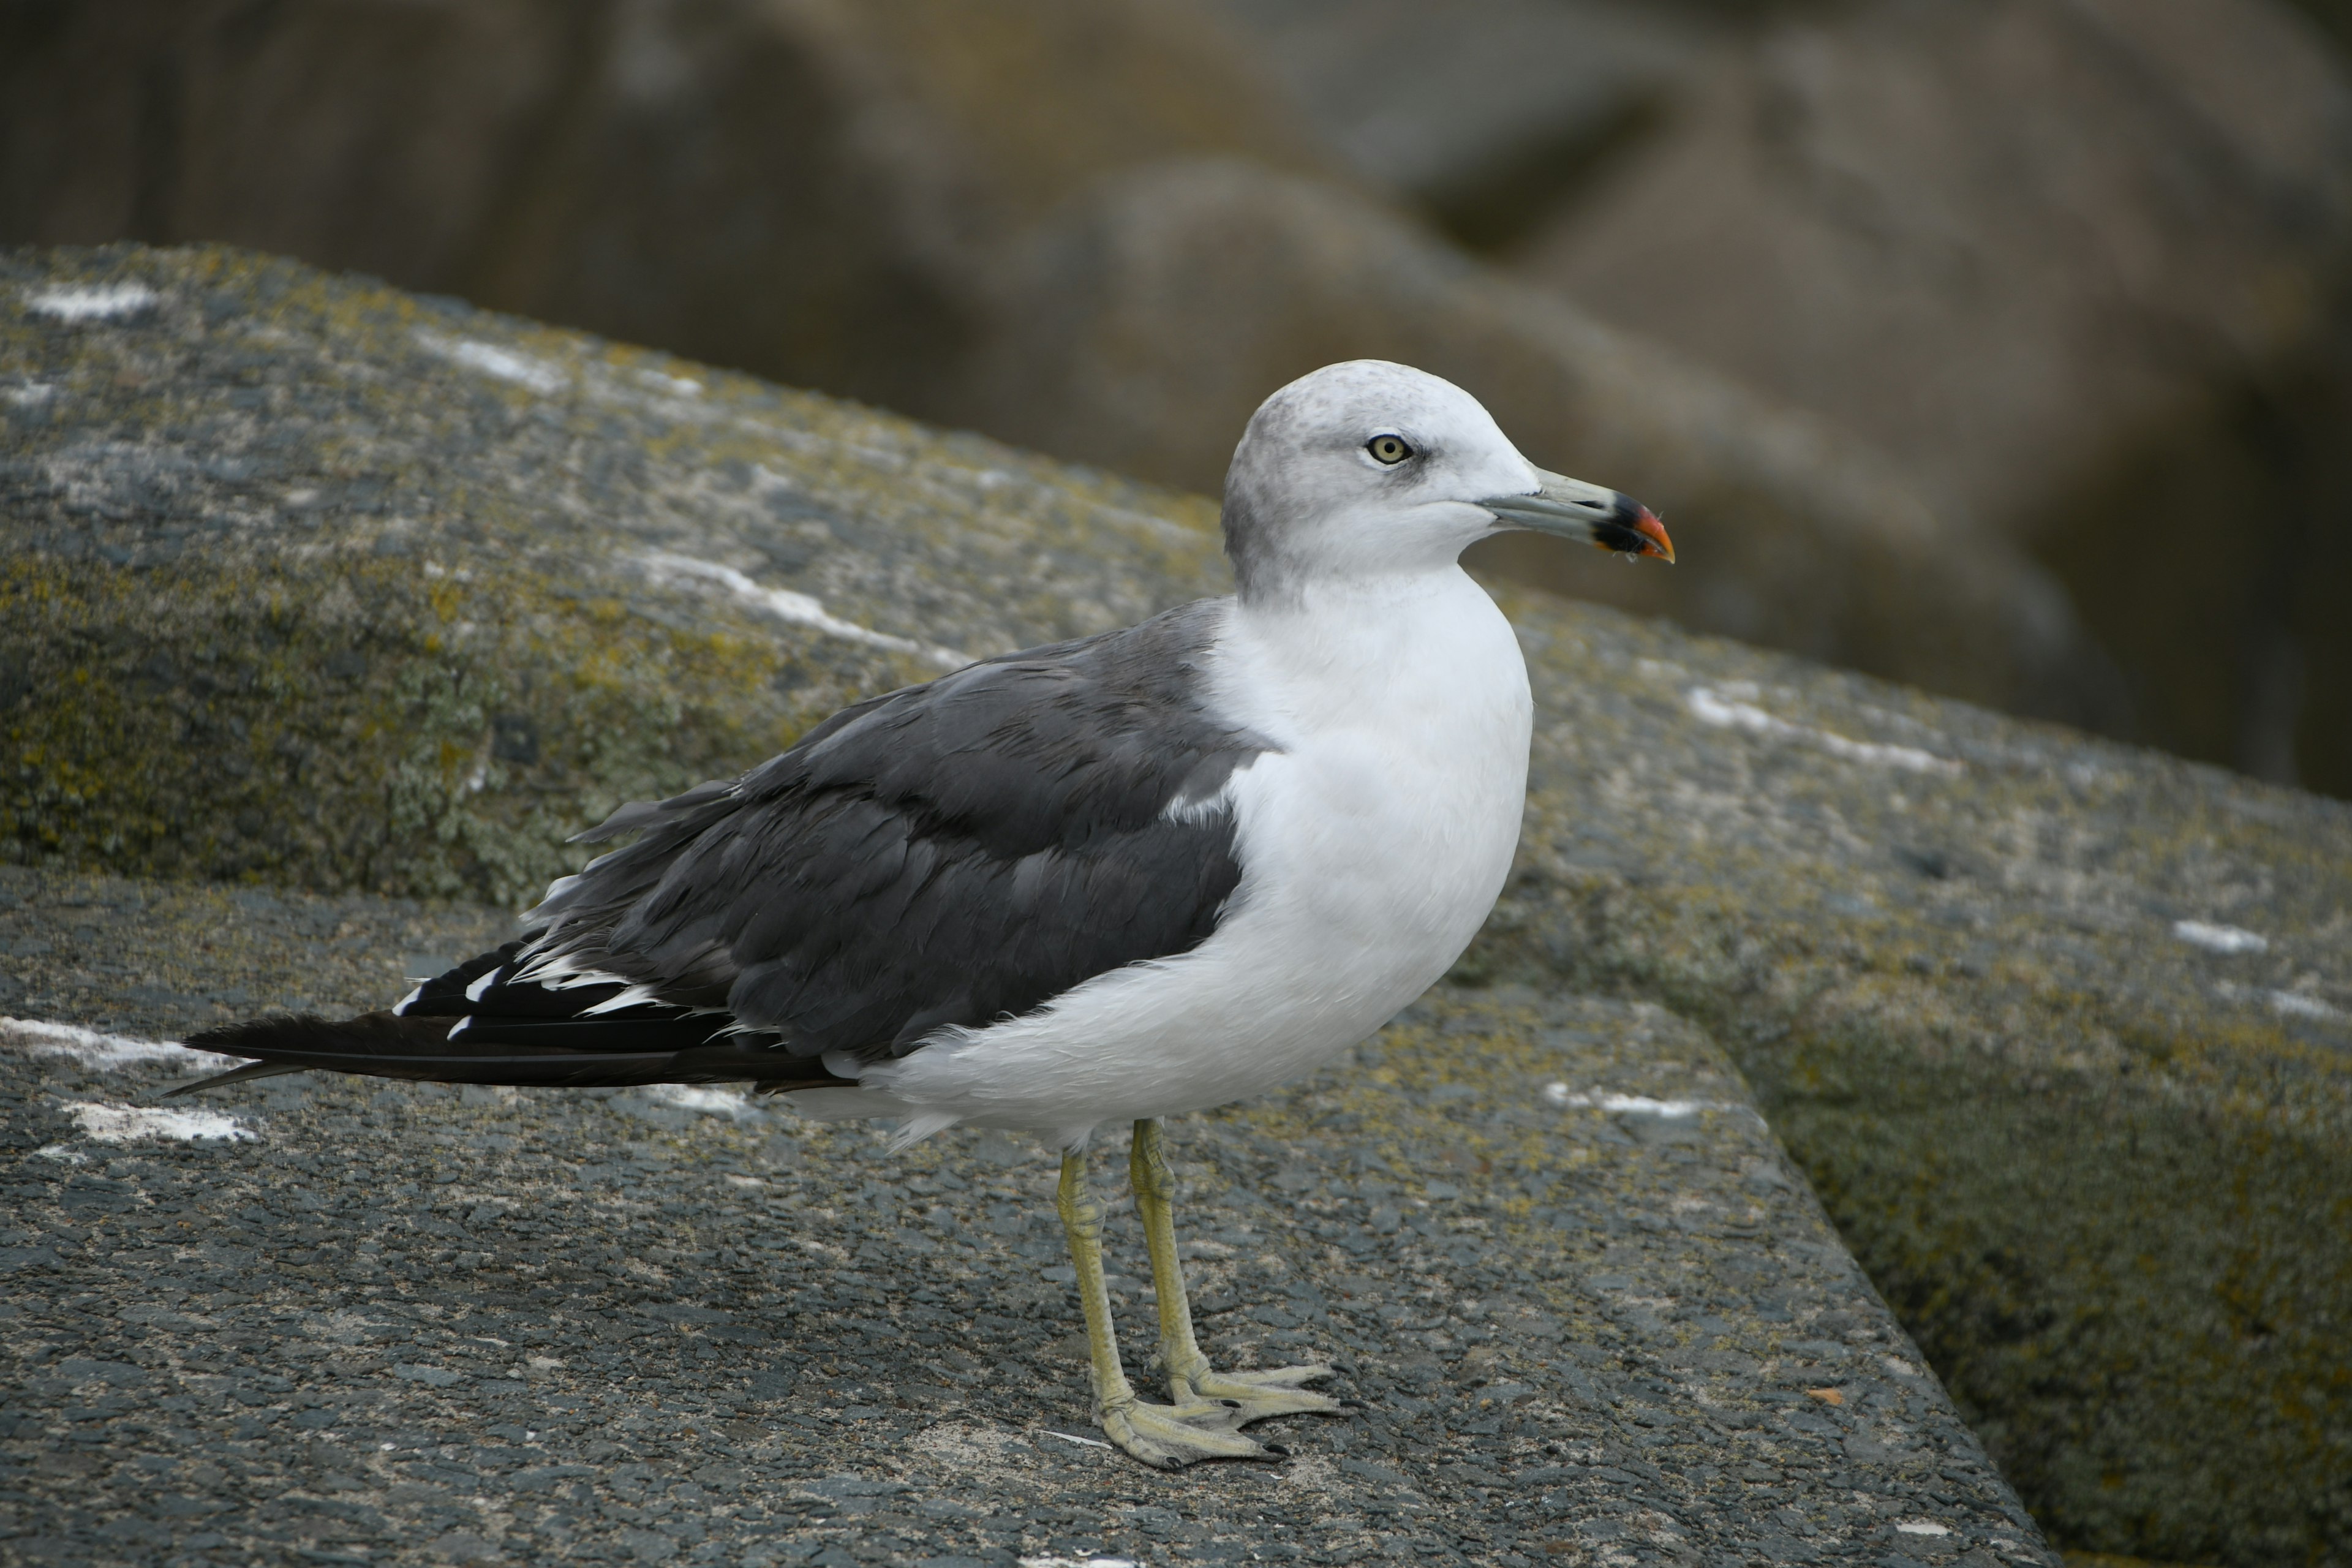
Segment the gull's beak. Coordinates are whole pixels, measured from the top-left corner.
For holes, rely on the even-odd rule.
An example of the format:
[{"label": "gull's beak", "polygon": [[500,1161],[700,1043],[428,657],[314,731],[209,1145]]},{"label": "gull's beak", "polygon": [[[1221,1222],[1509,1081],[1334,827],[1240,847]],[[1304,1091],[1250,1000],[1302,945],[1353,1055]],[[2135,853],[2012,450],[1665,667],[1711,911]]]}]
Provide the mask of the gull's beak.
[{"label": "gull's beak", "polygon": [[1651,556],[1674,563],[1675,552],[1659,518],[1627,495],[1567,477],[1538,469],[1539,487],[1534,493],[1491,498],[1476,503],[1491,512],[1506,529],[1528,530],[1587,542],[1601,550],[1637,556]]}]

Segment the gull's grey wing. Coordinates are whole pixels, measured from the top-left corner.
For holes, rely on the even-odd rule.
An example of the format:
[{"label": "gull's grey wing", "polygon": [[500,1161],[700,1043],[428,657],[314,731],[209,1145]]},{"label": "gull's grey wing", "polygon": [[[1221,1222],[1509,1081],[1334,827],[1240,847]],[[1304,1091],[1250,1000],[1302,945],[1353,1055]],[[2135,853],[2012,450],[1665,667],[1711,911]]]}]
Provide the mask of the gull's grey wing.
[{"label": "gull's grey wing", "polygon": [[1240,878],[1232,812],[1214,804],[1225,781],[1268,743],[1218,717],[1203,698],[1201,666],[1224,614],[1213,600],[1182,607],[1129,630],[1003,657],[843,710],[787,752],[738,779],[708,784],[667,801],[625,806],[586,838],[642,829],[642,837],[557,884],[531,920],[546,929],[497,980],[589,972],[645,988],[613,999],[724,1010],[743,1028],[774,1033],[795,1058],[844,1048],[869,1055],[905,1054],[938,1028],[1020,1015],[1106,970],[1186,952],[1209,936]]}]

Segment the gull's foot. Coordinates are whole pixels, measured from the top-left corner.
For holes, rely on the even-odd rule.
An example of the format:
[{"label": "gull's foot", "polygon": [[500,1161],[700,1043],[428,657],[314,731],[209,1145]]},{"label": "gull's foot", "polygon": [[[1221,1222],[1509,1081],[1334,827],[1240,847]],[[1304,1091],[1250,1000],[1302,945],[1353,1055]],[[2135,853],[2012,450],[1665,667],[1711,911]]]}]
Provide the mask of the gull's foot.
[{"label": "gull's foot", "polygon": [[1103,1410],[1099,1427],[1116,1446],[1155,1468],[1172,1469],[1208,1458],[1281,1458],[1287,1453],[1278,1446],[1262,1444],[1234,1430],[1245,1417],[1234,1403],[1220,1400],[1190,1401],[1179,1405],[1162,1405],[1132,1399]]},{"label": "gull's foot", "polygon": [[1236,1425],[1283,1415],[1307,1413],[1341,1413],[1346,1407],[1340,1400],[1299,1385],[1333,1375],[1333,1368],[1318,1365],[1305,1365],[1249,1372],[1219,1373],[1205,1367],[1193,1377],[1171,1379],[1172,1390],[1180,1400],[1214,1401],[1237,1408]]}]

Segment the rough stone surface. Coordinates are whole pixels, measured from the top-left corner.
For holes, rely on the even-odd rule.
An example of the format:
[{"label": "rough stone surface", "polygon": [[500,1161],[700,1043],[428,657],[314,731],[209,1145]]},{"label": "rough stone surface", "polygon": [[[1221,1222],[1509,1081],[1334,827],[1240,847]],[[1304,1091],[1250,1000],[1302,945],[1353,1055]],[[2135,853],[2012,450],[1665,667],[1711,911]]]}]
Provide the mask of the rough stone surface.
[{"label": "rough stone surface", "polygon": [[0,542],[0,683],[13,747],[4,830],[25,852],[100,857],[118,867],[514,902],[570,863],[562,839],[621,800],[668,792],[772,752],[841,704],[962,662],[946,645],[983,653],[1113,627],[1213,588],[1222,576],[1208,507],[823,399],[229,253],[196,252],[105,277],[155,279],[170,296],[112,319],[58,320],[78,284],[38,265],[0,259],[6,535]]},{"label": "rough stone surface", "polygon": [[[2067,1543],[2184,1561],[2326,1563],[2347,1552],[2347,1389],[2341,1349],[2352,1294],[2352,809],[1591,608],[1505,596],[1524,634],[1541,716],[1520,871],[1457,982],[1654,1003],[1704,1029],[1744,1072],[1853,1247],[2023,1495]],[[676,363],[205,254],[72,261],[78,288],[142,268],[203,310],[273,412],[338,405],[329,426],[287,419],[292,496],[273,467],[244,510],[175,512],[190,432],[213,426],[211,360],[132,313],[45,349],[54,372],[11,365],[14,593],[2,617],[11,667],[7,777],[17,852],[56,868],[161,866],[159,844],[207,842],[232,800],[275,859],[208,861],[190,849],[181,869],[288,876],[306,867],[322,889],[460,891],[564,863],[558,834],[625,794],[753,760],[805,710],[919,673],[928,642],[994,648],[1123,619],[1215,580],[1207,508]],[[14,935],[0,1009],[147,1029],[274,994],[228,978],[229,956],[163,962],[161,941],[104,910]],[[445,771],[430,830],[402,827],[396,855],[341,858],[349,837],[386,833],[382,779],[413,738],[370,731],[372,698],[339,694],[399,676],[432,690],[509,679],[535,645],[612,683],[618,721],[567,730],[571,710],[390,709]],[[629,564],[651,542],[702,552],[761,584],[817,594],[845,626],[824,637]],[[277,601],[237,577],[325,561],[399,613],[310,632],[309,600],[334,593],[324,567]],[[412,938],[362,921],[312,930],[380,978],[351,994],[291,985],[293,994],[382,995]],[[168,777],[153,808],[168,832],[115,842],[69,826]],[[316,772],[288,777],[263,722],[289,715],[315,729]],[[402,421],[425,417],[382,389],[397,378],[448,416],[400,461]],[[568,464],[521,480],[505,455],[564,441]],[[206,626],[209,643],[154,637],[121,611],[135,604],[166,625]],[[169,586],[216,595],[209,621],[175,622]],[[140,684],[158,650],[209,681]],[[318,343],[341,343],[350,382],[311,376]],[[499,713],[535,714],[541,763],[510,757],[525,730]],[[136,304],[129,295],[46,295],[52,310]],[[534,646],[501,618],[514,594],[530,598]],[[698,430],[756,431],[762,446],[700,447]],[[153,989],[155,1013],[133,1016],[105,987]],[[373,540],[415,529],[424,547],[379,558]],[[303,519],[305,552],[255,549]],[[669,403],[631,405],[602,389],[641,384]],[[202,770],[236,742],[247,773]],[[104,702],[114,729],[64,719]],[[572,599],[534,581],[608,585]]]},{"label": "rough stone surface", "polygon": [[[560,841],[583,817],[770,752],[851,694],[938,668],[919,644],[985,652],[1118,626],[1223,581],[1203,504],[1105,479],[1070,488],[1034,458],[670,361],[223,251],[66,253],[1,264],[0,358],[11,447],[0,480],[16,526],[0,542],[0,697],[46,691],[18,709],[25,766],[12,830],[44,846],[97,845],[115,866],[513,900],[562,869]],[[1854,467],[1835,506],[1812,483],[1839,466],[1727,387],[1648,364],[1636,349],[1560,311],[1539,341],[1498,300],[1366,210],[1222,164],[1139,210],[1179,214],[1158,265],[1197,258],[1181,240],[1218,232],[1194,207],[1265,218],[1261,238],[1296,244],[1309,271],[1385,243],[1423,270],[1422,309],[1391,312],[1407,329],[1370,338],[1302,307],[1260,335],[1253,315],[1209,309],[1187,362],[1112,377],[1095,339],[1079,378],[1110,424],[1171,440],[1230,442],[1265,390],[1349,353],[1380,353],[1465,379],[1541,461],[1633,489],[1687,531],[1689,511],[1717,518],[1675,573],[1635,574],[1590,551],[1537,552],[1580,587],[1643,596],[1647,576],[1790,642],[1988,697],[2074,708],[2084,652],[2063,612],[2022,566],[1955,548],[1899,489]],[[803,595],[899,647],[810,635],[779,644],[752,580]],[[155,301],[115,318],[59,318],[45,289],[152,287]],[[1196,405],[1115,395],[1139,380],[1199,394]],[[1371,304],[1397,270],[1377,257],[1356,279]],[[1510,379],[1472,374],[1487,353],[1517,359]],[[273,805],[289,785],[311,804],[299,815]]]},{"label": "rough stone surface", "polygon": [[2062,1542],[2192,1563],[2333,1563],[2352,1550],[2352,1383],[2341,1353],[2352,1277],[2352,807],[1746,650],[1598,619],[1519,623],[1539,639],[1538,776],[1520,884],[1487,928],[1490,972],[1619,986],[1706,1022],[1741,1065],[1849,1241],[2045,1526]]},{"label": "rough stone surface", "polygon": [[[567,1095],[293,1079],[210,1099],[222,1137],[108,1139],[92,1108],[136,1109],[199,1058],[0,1028],[8,1214],[0,1249],[6,1556],[29,1564],[198,1560],[985,1563],[1110,1555],[1143,1562],[1852,1563],[2055,1564],[2055,1560],[1782,1157],[1729,1062],[1702,1032],[1654,1005],[1499,988],[1436,991],[1347,1062],[1253,1106],[1178,1123],[1182,1232],[1209,1348],[1235,1365],[1330,1356],[1363,1412],[1276,1425],[1293,1457],[1281,1466],[1153,1474],[1094,1441],[1048,1152],[1003,1135],[951,1134],[894,1158],[871,1130],[823,1126],[715,1090]],[[359,1007],[398,982],[387,951],[472,948],[501,922],[469,909],[232,892],[11,870],[0,874],[0,932],[51,944],[29,967],[40,1007],[148,1034],[183,1030],[219,1003],[129,985],[104,967],[131,945],[142,967],[212,994]],[[1152,1308],[1129,1206],[1111,1204],[1112,1289],[1133,1364],[1148,1355]],[[1680,1116],[1575,1103],[1604,1093],[1691,1106]]]}]

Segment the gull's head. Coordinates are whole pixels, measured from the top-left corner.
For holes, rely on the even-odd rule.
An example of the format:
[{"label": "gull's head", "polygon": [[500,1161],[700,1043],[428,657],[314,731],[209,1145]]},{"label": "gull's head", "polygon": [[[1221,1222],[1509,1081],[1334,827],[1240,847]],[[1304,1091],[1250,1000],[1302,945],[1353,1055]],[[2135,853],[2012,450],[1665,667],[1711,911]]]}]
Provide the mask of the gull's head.
[{"label": "gull's head", "polygon": [[1353,361],[1328,366],[1293,382],[1268,397],[1249,421],[1228,471],[1223,505],[1224,539],[1244,598],[1293,596],[1318,582],[1409,575],[1451,566],[1467,545],[1496,532],[1528,529],[1581,541],[1605,550],[1674,560],[1665,531],[1652,513],[1620,492],[1539,469],[1522,458],[1476,399],[1441,378],[1388,361]]}]

